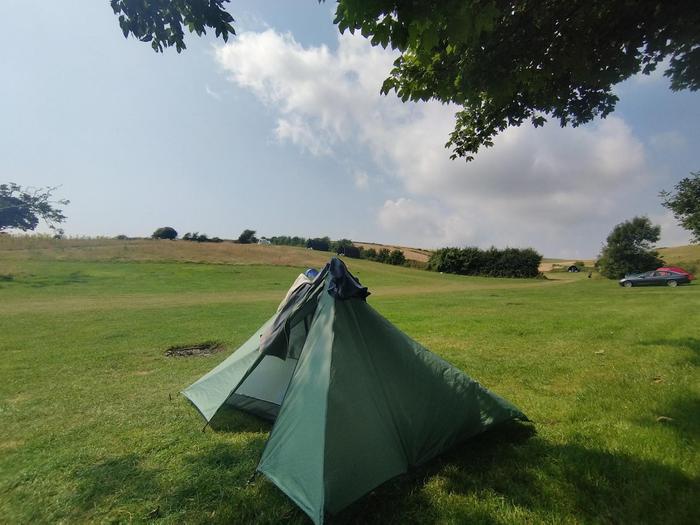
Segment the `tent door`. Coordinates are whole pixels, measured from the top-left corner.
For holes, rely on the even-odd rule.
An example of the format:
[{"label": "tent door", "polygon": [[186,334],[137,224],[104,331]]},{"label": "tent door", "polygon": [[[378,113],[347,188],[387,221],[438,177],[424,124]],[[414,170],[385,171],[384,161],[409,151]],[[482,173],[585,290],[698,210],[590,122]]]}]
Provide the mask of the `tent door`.
[{"label": "tent door", "polygon": [[255,368],[227,399],[226,404],[270,420],[275,420],[290,383],[307,336],[313,313],[302,319],[291,328],[287,349],[287,358],[283,360],[275,356],[269,355],[262,358]]}]

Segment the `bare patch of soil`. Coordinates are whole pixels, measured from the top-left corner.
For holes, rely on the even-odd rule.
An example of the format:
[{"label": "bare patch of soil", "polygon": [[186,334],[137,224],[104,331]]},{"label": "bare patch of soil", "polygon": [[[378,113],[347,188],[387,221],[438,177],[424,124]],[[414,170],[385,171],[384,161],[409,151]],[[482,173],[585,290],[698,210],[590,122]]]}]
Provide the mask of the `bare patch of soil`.
[{"label": "bare patch of soil", "polygon": [[165,351],[165,356],[170,357],[182,357],[205,356],[214,354],[225,350],[225,346],[223,343],[216,341],[209,341],[196,344],[178,345],[172,346]]}]

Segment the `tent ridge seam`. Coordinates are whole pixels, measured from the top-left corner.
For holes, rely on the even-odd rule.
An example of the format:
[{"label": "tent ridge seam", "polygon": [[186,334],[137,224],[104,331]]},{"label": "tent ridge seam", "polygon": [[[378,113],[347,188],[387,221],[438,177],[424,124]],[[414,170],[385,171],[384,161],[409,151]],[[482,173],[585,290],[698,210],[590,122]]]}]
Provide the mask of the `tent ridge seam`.
[{"label": "tent ridge seam", "polygon": [[[330,349],[330,356],[328,374],[328,382],[325,397],[325,402],[323,408],[323,449],[321,470],[323,486],[321,512],[320,523],[323,523],[323,517],[325,513],[326,487],[325,464],[326,466],[326,453],[327,449],[325,445],[326,444],[328,428],[328,419],[327,415],[331,382],[332,378],[335,334],[335,330],[333,330],[331,334]],[[336,320],[336,312],[335,303],[336,299],[331,299],[333,322],[334,327]],[[326,284],[324,291],[329,287]]]}]

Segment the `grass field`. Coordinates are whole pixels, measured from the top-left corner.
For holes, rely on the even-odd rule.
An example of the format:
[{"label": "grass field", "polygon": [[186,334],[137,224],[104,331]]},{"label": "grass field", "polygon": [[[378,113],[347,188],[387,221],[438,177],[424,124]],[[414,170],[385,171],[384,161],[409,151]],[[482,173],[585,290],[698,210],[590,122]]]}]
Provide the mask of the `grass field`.
[{"label": "grass field", "polygon": [[[237,414],[226,431],[201,430],[204,422],[177,392],[214,367],[270,315],[300,269],[322,263],[327,255],[302,249],[146,241],[56,241],[0,239],[0,523],[152,522],[165,523],[310,523],[303,513],[263,477],[251,478],[271,426],[246,414]],[[557,273],[548,280],[467,278],[351,260],[349,266],[373,292],[367,301],[401,329],[519,407],[532,419],[533,425],[509,425],[475,438],[418,470],[386,483],[329,521],[333,523],[697,523],[697,502],[700,491],[700,286],[621,289],[614,281]],[[211,340],[224,341],[227,351],[207,357],[165,358],[168,346]]]},{"label": "grass field", "polygon": [[694,245],[690,245],[666,248],[661,248],[658,250],[667,265],[679,265],[690,271],[696,272],[696,273],[700,272],[700,247],[699,243]]}]

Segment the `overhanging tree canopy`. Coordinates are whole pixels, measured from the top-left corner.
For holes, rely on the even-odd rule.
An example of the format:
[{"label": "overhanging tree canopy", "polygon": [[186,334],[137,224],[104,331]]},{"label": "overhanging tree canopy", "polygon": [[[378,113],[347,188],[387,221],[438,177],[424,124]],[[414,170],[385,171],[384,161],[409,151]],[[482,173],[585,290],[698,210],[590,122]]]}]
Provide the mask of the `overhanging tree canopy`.
[{"label": "overhanging tree canopy", "polygon": [[18,229],[22,231],[32,231],[38,226],[40,220],[44,221],[49,228],[59,235],[64,232],[57,225],[65,221],[66,217],[60,207],[70,204],[68,200],[52,200],[52,196],[57,187],[37,188],[25,187],[12,182],[5,184],[0,184],[0,231],[8,229]]},{"label": "overhanging tree canopy", "polygon": [[389,78],[383,83],[382,92],[394,91],[404,100],[437,100],[462,106],[456,115],[456,125],[447,146],[453,148],[453,156],[470,158],[482,145],[491,147],[493,138],[501,131],[529,120],[536,126],[543,125],[548,117],[556,118],[562,126],[569,124],[576,126],[612,112],[618,99],[611,87],[639,72],[650,73],[666,58],[671,58],[665,73],[671,80],[671,88],[697,90],[700,85],[700,9],[695,1],[507,0],[431,0],[420,2],[405,0],[362,1],[340,0],[335,21],[341,30],[359,31],[376,45],[391,46],[402,51]]},{"label": "overhanging tree canopy", "polygon": [[[471,159],[481,146],[492,146],[495,135],[507,128],[528,121],[539,127],[552,117],[561,124],[577,126],[612,113],[618,100],[612,86],[640,72],[651,73],[663,60],[669,60],[665,70],[673,91],[700,88],[700,9],[696,0],[421,0],[338,0],[335,21],[341,31],[358,31],[375,45],[390,46],[401,53],[382,88],[382,93],[393,91],[404,101],[436,100],[457,105],[456,125],[446,145],[453,150],[452,157]],[[185,48],[183,27],[202,36],[209,27],[226,41],[234,32],[232,16],[223,9],[228,0],[110,0],[123,32],[150,43],[157,52],[174,45],[178,52]]]},{"label": "overhanging tree canopy", "polygon": [[660,195],[663,198],[662,205],[673,212],[674,216],[679,222],[681,226],[691,232],[692,236],[691,242],[700,243],[700,171],[698,172],[691,172],[690,176],[683,179],[676,185],[674,193],[662,191]]}]

